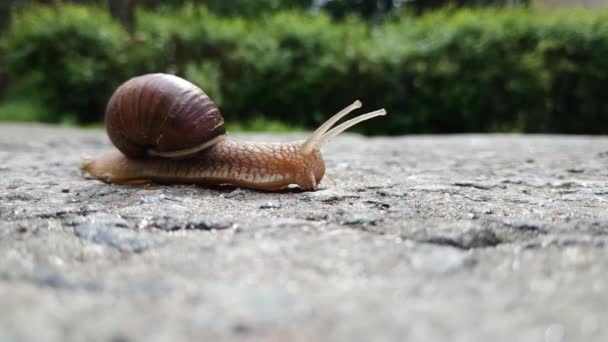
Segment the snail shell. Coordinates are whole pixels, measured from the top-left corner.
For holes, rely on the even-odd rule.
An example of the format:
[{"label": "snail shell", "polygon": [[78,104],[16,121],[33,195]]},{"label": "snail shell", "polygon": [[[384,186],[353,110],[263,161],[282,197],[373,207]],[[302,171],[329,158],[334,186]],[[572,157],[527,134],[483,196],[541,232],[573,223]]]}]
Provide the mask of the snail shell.
[{"label": "snail shell", "polygon": [[130,79],[118,88],[110,99],[106,111],[105,118],[106,130],[112,143],[126,156],[134,158],[140,158],[150,155],[160,155],[192,149],[199,147],[206,148],[205,144],[225,134],[224,120],[218,108],[209,97],[197,86],[181,78],[166,74],[149,74]]}]

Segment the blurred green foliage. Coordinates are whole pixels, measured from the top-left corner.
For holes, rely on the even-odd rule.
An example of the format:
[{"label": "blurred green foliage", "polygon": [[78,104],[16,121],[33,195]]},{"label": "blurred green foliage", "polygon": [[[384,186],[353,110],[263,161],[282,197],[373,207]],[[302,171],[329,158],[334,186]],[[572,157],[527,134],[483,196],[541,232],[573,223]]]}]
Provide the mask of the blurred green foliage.
[{"label": "blurred green foliage", "polygon": [[17,8],[35,4],[57,4],[66,3],[89,4],[108,7],[113,15],[123,22],[127,27],[131,28],[133,18],[132,14],[137,6],[153,9],[161,7],[178,7],[188,4],[204,5],[213,12],[225,16],[257,17],[272,11],[282,10],[305,9],[314,11],[323,10],[337,18],[342,18],[349,15],[355,15],[365,18],[379,18],[396,13],[402,9],[408,9],[418,13],[446,6],[502,6],[525,5],[529,4],[531,0],[254,0],[119,0],[2,0],[0,4],[0,30],[2,29],[3,19],[7,17],[9,7]]},{"label": "blurred green foliage", "polygon": [[187,4],[178,8],[138,9],[132,34],[110,17],[105,8],[64,4],[55,6],[32,6],[16,13],[0,43],[0,70],[8,75],[9,87],[0,106],[0,119],[14,119],[13,112],[51,122],[72,121],[88,123],[102,120],[105,103],[115,87],[130,77],[149,72],[169,72],[183,76],[202,87],[219,105],[227,121],[244,128],[280,122],[286,127],[313,127],[358,97],[369,110],[386,107],[390,115],[358,127],[369,132],[390,134],[417,133],[507,131],[583,133],[608,133],[608,105],[603,88],[608,78],[608,13],[577,12],[544,14],[524,9],[447,9],[417,17],[404,13],[383,23],[373,23],[351,15],[338,22],[326,14],[297,10],[268,13],[259,17],[222,16],[197,5]]},{"label": "blurred green foliage", "polygon": [[129,39],[121,26],[111,19],[107,12],[95,7],[66,6],[58,7],[36,6],[14,17],[8,33],[2,38],[2,64],[6,66],[10,81],[9,98],[29,99],[37,103],[43,103],[46,109],[47,118],[56,121],[74,115],[81,122],[100,120],[100,109],[104,107],[107,97],[125,74],[128,57],[123,50],[129,43]]}]

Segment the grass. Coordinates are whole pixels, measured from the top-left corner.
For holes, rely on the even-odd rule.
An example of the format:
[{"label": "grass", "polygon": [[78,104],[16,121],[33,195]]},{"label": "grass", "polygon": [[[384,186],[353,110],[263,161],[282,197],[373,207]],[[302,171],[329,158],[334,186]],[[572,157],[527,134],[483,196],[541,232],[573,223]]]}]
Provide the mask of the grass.
[{"label": "grass", "polygon": [[48,115],[43,105],[35,102],[24,100],[12,100],[10,101],[0,102],[0,122],[46,122],[48,118]]}]

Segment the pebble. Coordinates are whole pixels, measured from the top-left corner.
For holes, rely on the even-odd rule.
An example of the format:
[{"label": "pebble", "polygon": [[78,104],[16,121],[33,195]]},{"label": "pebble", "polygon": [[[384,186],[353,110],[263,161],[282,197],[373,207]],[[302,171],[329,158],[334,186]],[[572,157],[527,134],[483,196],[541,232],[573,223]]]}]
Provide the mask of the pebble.
[{"label": "pebble", "polygon": [[136,253],[140,253],[154,247],[158,246],[163,242],[162,238],[152,233],[137,231],[116,225],[111,222],[95,221],[77,223],[74,227],[74,233],[81,238],[95,243],[105,245],[116,249],[122,252]]},{"label": "pebble", "polygon": [[412,253],[410,256],[410,262],[412,267],[417,270],[432,273],[441,274],[455,271],[463,269],[470,269],[476,265],[476,259],[468,252],[457,248],[446,246],[437,246],[430,244],[419,244],[414,248]]},{"label": "pebble", "polygon": [[165,216],[142,220],[138,226],[141,229],[155,228],[166,231],[172,231],[185,229],[194,230],[215,230],[226,229],[232,226],[232,224],[224,219],[205,217],[189,217],[185,218],[166,216]]}]

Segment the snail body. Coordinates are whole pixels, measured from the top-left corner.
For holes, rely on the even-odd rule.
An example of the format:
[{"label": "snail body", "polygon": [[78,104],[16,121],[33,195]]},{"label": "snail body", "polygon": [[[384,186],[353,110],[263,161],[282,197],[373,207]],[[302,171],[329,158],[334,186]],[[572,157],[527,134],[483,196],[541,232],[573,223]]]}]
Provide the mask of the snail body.
[{"label": "snail body", "polygon": [[82,170],[107,183],[122,184],[146,182],[151,181],[166,184],[230,185],[268,191],[282,190],[294,184],[305,190],[316,190],[325,173],[325,167],[320,150],[321,146],[343,131],[360,122],[386,113],[384,109],[362,115],[331,128],[338,120],[353,110],[362,107],[358,100],[335,115],[316,130],[307,140],[279,143],[246,142],[229,139],[225,132],[223,119],[217,107],[203,91],[191,83],[178,77],[165,74],[150,74],[131,79],[118,88],[108,103],[105,119],[106,129],[111,141],[120,151],[96,158],[83,161]]}]

